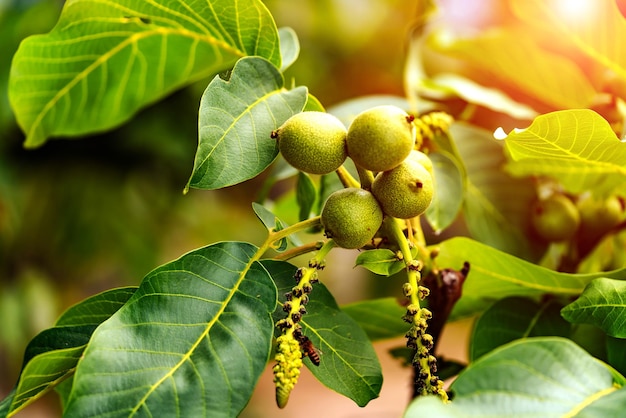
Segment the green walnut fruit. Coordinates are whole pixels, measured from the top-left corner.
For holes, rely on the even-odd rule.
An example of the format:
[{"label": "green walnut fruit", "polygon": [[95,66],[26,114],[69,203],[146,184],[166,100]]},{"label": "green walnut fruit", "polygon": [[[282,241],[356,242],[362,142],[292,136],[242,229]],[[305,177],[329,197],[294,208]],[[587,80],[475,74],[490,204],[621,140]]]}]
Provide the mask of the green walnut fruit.
[{"label": "green walnut fruit", "polygon": [[424,153],[420,151],[416,150],[412,150],[407,158],[412,160],[420,164],[434,177],[434,170],[432,160]]},{"label": "green walnut fruit", "polygon": [[566,196],[559,194],[555,194],[547,198],[536,201],[531,208],[531,223],[538,236],[549,242],[558,242],[571,239],[576,233],[581,221],[579,212],[575,204]]},{"label": "green walnut fruit", "polygon": [[372,192],[381,205],[384,213],[390,216],[403,219],[413,218],[425,212],[432,201],[434,192],[433,177],[423,165],[411,158],[408,158],[398,166],[391,170],[379,173],[375,178],[372,184]]},{"label": "green walnut fruit", "polygon": [[328,174],[341,166],[347,157],[346,140],[347,131],[342,122],[333,115],[323,112],[308,111],[299,113],[291,117],[280,127],[272,133],[272,138],[277,138],[279,150],[287,162],[300,171],[313,174]]},{"label": "green walnut fruit", "polygon": [[326,201],[321,213],[321,222],[324,228],[326,237],[333,239],[337,245],[343,248],[352,249],[360,248],[370,242],[382,224],[383,214],[379,204],[371,192],[358,188],[345,188],[332,193]]},{"label": "green walnut fruit", "polygon": [[416,136],[416,131],[412,122],[413,118],[403,110],[394,106],[386,105],[372,108],[357,115],[348,128],[347,139],[347,146],[348,154],[358,166],[376,172],[389,170],[397,166],[404,161],[414,147]]},{"label": "green walnut fruit", "polygon": [[581,222],[580,230],[583,238],[591,239],[599,237],[605,234],[625,219],[624,202],[621,197],[616,196],[612,196],[606,199],[596,199],[587,195],[581,196],[577,202],[577,207],[580,214]]}]

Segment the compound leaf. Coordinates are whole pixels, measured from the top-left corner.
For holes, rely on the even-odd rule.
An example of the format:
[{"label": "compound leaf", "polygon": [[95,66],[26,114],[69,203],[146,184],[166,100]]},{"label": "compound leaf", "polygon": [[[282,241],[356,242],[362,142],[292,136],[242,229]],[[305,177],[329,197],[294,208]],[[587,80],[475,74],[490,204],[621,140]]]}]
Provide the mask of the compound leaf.
[{"label": "compound leaf", "polygon": [[154,270],[146,276],[135,293],[121,309],[95,331],[75,374],[73,388],[65,413],[69,417],[129,415],[156,416],[203,416],[228,417],[237,416],[247,403],[254,387],[267,362],[273,331],[271,315],[276,305],[276,288],[266,270],[256,260],[258,249],[249,243],[225,242],[198,249]]},{"label": "compound leaf", "polygon": [[66,3],[58,23],[49,34],[30,37],[23,41],[14,57],[10,77],[9,96],[19,124],[26,133],[26,147],[38,147],[50,136],[72,136],[109,129],[129,119],[141,108],[185,85],[231,67],[241,57],[255,55],[264,57],[280,68],[279,36],[273,18],[261,1],[253,0],[245,2],[217,0],[160,0],[148,1],[122,0],[111,2],[96,0],[74,0]]},{"label": "compound leaf", "polygon": [[[303,362],[319,381],[329,388],[351,399],[359,406],[364,406],[371,400],[379,396],[382,385],[382,370],[375,351],[368,337],[355,320],[340,310],[331,294],[323,284],[319,283],[314,285],[306,308],[308,312],[300,322],[303,332],[321,353],[321,361],[319,366],[314,366],[308,359]],[[275,322],[284,318],[285,314],[280,306],[286,301],[284,293],[291,291],[295,284],[294,279],[296,267],[286,262],[268,260],[264,260],[263,264],[271,274],[279,289],[279,306],[274,315]]]},{"label": "compound leaf", "polygon": [[223,79],[218,75],[210,83],[202,96],[199,113],[199,141],[192,174],[187,186],[202,189],[216,189],[236,184],[256,176],[271,164],[278,153],[277,141],[270,134],[292,115],[301,112],[307,101],[308,93],[306,87],[299,87],[292,90],[285,90],[283,76],[271,62],[259,57],[246,57],[238,61],[227,80]]},{"label": "compound leaf", "polygon": [[554,112],[538,116],[527,129],[512,131],[505,139],[506,147],[510,161],[506,169],[515,176],[533,176],[544,175],[554,178],[568,191],[575,194],[591,189],[594,194],[606,196],[618,190],[623,190],[626,178],[626,145],[619,140],[606,120],[594,111],[586,109],[575,109]]}]

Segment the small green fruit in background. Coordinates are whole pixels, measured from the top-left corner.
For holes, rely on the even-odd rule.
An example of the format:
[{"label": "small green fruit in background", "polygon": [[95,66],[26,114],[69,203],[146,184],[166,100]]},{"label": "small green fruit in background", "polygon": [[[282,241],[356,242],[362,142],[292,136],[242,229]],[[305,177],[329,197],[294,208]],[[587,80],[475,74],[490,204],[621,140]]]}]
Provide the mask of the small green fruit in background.
[{"label": "small green fruit in background", "polygon": [[411,158],[407,158],[400,165],[389,171],[379,173],[375,178],[372,184],[372,192],[381,205],[384,213],[390,216],[403,219],[413,218],[425,212],[432,201],[434,192],[433,177],[423,165]]},{"label": "small green fruit in background", "polygon": [[389,170],[397,166],[409,155],[415,144],[416,131],[411,118],[404,110],[394,106],[387,105],[372,108],[357,115],[348,128],[347,139],[348,154],[356,164],[363,168],[376,172]]},{"label": "small green fruit in background", "polygon": [[279,150],[287,162],[295,168],[306,173],[317,174],[328,174],[341,166],[347,157],[346,142],[346,129],[342,122],[333,115],[323,112],[310,111],[298,113],[290,118],[280,127],[272,133],[272,138],[277,138]]},{"label": "small green fruit in background", "polygon": [[332,193],[326,201],[321,213],[321,221],[327,237],[334,239],[337,245],[343,248],[352,249],[360,248],[370,242],[382,224],[383,214],[379,204],[371,192],[358,188],[345,188]]},{"label": "small green fruit in background", "polygon": [[580,214],[581,222],[580,228],[583,239],[592,239],[600,237],[605,234],[625,219],[624,203],[621,197],[616,196],[612,196],[606,199],[596,199],[589,195],[584,195],[579,198],[576,205]]},{"label": "small green fruit in background", "polygon": [[531,206],[531,222],[534,229],[538,236],[549,242],[557,242],[571,239],[576,233],[581,221],[579,212],[575,204],[566,196],[559,194],[554,194],[545,199],[538,200]]}]

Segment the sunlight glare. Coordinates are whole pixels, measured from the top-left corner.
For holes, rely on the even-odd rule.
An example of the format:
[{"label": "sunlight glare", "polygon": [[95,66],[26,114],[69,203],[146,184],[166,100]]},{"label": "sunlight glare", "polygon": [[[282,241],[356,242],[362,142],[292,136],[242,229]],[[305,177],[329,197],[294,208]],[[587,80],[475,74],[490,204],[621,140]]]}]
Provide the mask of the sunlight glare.
[{"label": "sunlight glare", "polygon": [[562,20],[572,23],[583,23],[592,21],[597,5],[597,0],[554,0],[554,8],[557,12]]}]

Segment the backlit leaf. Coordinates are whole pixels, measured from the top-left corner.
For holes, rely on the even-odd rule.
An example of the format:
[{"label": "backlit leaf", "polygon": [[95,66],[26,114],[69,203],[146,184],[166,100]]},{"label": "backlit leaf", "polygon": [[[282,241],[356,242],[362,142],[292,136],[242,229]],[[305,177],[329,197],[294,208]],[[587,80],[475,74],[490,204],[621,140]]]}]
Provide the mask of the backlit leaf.
[{"label": "backlit leaf", "polygon": [[590,411],[605,411],[610,415],[626,406],[625,389],[619,390],[615,387],[612,371],[569,340],[556,337],[536,337],[516,341],[501,347],[482,357],[461,372],[450,388],[454,395],[453,402],[446,405],[428,398],[418,398],[408,409],[405,418],[415,418],[428,416],[447,417],[487,416],[500,417],[538,417],[547,418],[608,416],[603,414],[594,415]]},{"label": "backlit leaf", "polygon": [[[366,334],[350,316],[340,310],[331,294],[323,284],[319,283],[314,285],[306,308],[308,312],[300,322],[304,333],[321,353],[321,361],[319,366],[314,366],[308,359],[303,362],[314,376],[327,387],[351,399],[359,406],[364,406],[371,400],[379,396],[382,384],[382,370],[376,354]],[[290,292],[295,285],[294,276],[297,267],[285,262],[264,260],[263,264],[271,274],[279,289],[279,301],[281,306],[286,300],[283,293]],[[279,305],[274,315],[275,322],[284,318],[285,314]],[[297,385],[294,390],[300,390]]]},{"label": "backlit leaf", "polygon": [[280,68],[279,38],[273,18],[261,1],[187,0],[158,0],[150,1],[120,0],[113,2],[94,0],[75,0],[66,3],[58,23],[50,33],[30,37],[23,41],[14,58],[10,75],[9,96],[18,121],[27,136],[25,145],[31,147],[41,146],[49,136],[73,136],[110,129],[131,118],[138,110],[183,86],[231,67],[241,57],[255,55],[264,57]]},{"label": "backlit leaf", "polygon": [[610,336],[620,338],[626,338],[626,281],[604,278],[599,278],[590,282],[578,299],[563,308],[561,312],[564,318],[570,322],[575,323],[585,323],[594,325],[602,329]]},{"label": "backlit leaf", "polygon": [[568,192],[577,193],[589,190],[598,195],[606,196],[619,190],[623,191],[626,178],[626,144],[619,141],[608,122],[592,110],[584,109],[577,109],[554,112],[537,117],[527,129],[512,131],[505,139],[506,147],[510,161],[506,169],[515,176],[534,176],[543,175],[556,179]]},{"label": "backlit leaf", "polygon": [[105,416],[199,416],[236,417],[246,404],[269,356],[273,327],[271,315],[276,305],[276,288],[266,270],[255,260],[257,248],[247,243],[225,242],[198,249],[154,270],[146,276],[136,292],[120,310],[97,329],[76,371],[73,388],[64,417]]},{"label": "backlit leaf", "polygon": [[536,195],[535,187],[529,179],[517,179],[504,172],[502,166],[505,162],[502,144],[494,139],[491,132],[461,123],[454,123],[451,128],[451,135],[462,157],[467,173],[467,179],[462,212],[471,236],[478,240],[508,253],[530,260],[538,258],[542,251],[542,246],[530,242],[526,234],[529,224],[529,208]]},{"label": "backlit leaf", "polygon": [[271,164],[278,153],[277,141],[270,134],[291,116],[302,111],[307,101],[307,89],[302,86],[289,91],[283,87],[284,83],[283,76],[273,64],[263,58],[255,57],[247,57],[239,60],[226,80],[217,75],[208,86],[201,99],[199,114],[199,141],[192,174],[187,187],[206,189],[216,189],[236,184],[256,176]]},{"label": "backlit leaf", "polygon": [[564,296],[576,296],[583,292],[586,285],[596,278],[607,277],[618,279],[626,279],[626,269],[590,274],[572,274],[557,272],[523,260],[473,240],[462,237],[457,237],[445,241],[437,245],[439,253],[435,260],[439,268],[448,268],[461,269],[465,261],[470,262],[471,268],[462,290],[462,296],[457,302],[452,313],[452,317],[456,318],[468,316],[481,312],[496,301],[511,296],[538,297],[545,294]]},{"label": "backlit leaf", "polygon": [[622,84],[626,79],[626,50],[622,41],[626,36],[626,23],[618,7],[619,1],[604,1],[580,0],[573,6],[569,2],[534,0],[520,2],[514,0],[509,2],[516,15],[528,25],[527,30],[537,32],[541,31],[544,38],[553,46],[556,41],[565,45],[559,47],[561,51],[575,50],[582,53],[592,60],[596,67],[588,71],[604,75],[598,82],[598,88],[605,88],[607,78],[613,77],[620,80]]},{"label": "backlit leaf", "polygon": [[477,70],[479,78],[491,85],[501,86],[515,92],[521,91],[534,100],[538,100],[553,109],[588,107],[595,94],[595,90],[583,73],[575,63],[559,54],[543,49],[520,29],[506,28],[483,32],[480,36],[472,38],[462,38],[450,41],[450,33],[436,32],[430,37],[428,44],[434,50],[464,61]]}]

